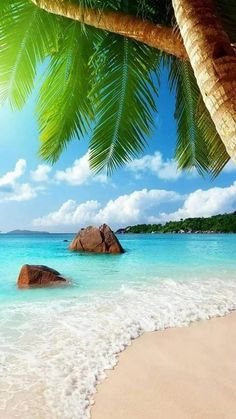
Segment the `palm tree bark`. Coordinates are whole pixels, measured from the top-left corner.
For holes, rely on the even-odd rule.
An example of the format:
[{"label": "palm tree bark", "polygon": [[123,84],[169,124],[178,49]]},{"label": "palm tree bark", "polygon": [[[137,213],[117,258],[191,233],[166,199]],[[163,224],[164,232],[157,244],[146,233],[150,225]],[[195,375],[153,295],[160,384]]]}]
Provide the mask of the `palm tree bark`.
[{"label": "palm tree bark", "polygon": [[179,26],[186,50],[195,74],[199,88],[206,106],[210,113],[212,119],[230,157],[236,162],[236,53],[217,16],[212,0],[173,0],[173,5],[177,22]]},{"label": "palm tree bark", "polygon": [[97,28],[121,35],[141,42],[182,59],[188,59],[181,37],[174,33],[173,29],[169,27],[165,27],[160,25],[156,25],[149,21],[143,20],[134,16],[116,12],[108,11],[102,11],[84,8],[67,0],[30,0],[37,6],[51,13],[69,18]]}]

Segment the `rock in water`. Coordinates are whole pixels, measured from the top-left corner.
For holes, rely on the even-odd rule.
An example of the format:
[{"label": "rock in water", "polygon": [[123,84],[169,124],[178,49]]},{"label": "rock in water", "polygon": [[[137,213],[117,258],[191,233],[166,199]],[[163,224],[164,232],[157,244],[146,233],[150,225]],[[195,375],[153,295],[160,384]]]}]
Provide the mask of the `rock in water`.
[{"label": "rock in water", "polygon": [[36,286],[44,287],[42,286],[58,285],[67,282],[65,278],[61,277],[60,273],[55,270],[50,268],[46,266],[38,265],[24,265],[21,269],[18,279],[17,283],[19,288],[38,287]]},{"label": "rock in water", "polygon": [[82,251],[98,253],[124,253],[124,250],[121,245],[114,233],[108,225],[104,224],[98,228],[91,226],[81,229],[72,242],[69,247],[70,250],[77,251]]}]

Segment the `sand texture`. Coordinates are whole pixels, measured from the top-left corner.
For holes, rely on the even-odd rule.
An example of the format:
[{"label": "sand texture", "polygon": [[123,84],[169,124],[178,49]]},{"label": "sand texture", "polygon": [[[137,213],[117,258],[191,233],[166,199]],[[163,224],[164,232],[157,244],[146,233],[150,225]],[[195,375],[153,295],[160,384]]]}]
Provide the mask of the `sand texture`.
[{"label": "sand texture", "polygon": [[119,362],[116,368],[108,374],[108,378],[101,383],[95,396],[95,404],[92,409],[92,419],[236,419],[236,311],[228,316],[195,323],[189,327],[179,328],[145,334],[133,342],[119,357]]}]

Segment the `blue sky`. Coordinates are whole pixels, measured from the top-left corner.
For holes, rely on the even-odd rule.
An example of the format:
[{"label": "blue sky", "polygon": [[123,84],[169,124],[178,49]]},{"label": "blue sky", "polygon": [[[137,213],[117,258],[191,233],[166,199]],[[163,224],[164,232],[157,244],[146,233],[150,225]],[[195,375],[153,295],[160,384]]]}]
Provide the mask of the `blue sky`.
[{"label": "blue sky", "polygon": [[178,173],[173,158],[176,135],[176,127],[173,115],[174,111],[174,101],[168,90],[166,77],[163,73],[158,105],[159,113],[156,123],[156,128],[143,155],[125,168],[117,170],[112,177],[108,179],[103,175],[94,178],[89,170],[87,161],[88,139],[81,141],[73,140],[58,162],[52,167],[41,161],[37,155],[39,145],[36,119],[34,114],[36,91],[21,112],[14,112],[6,105],[0,109],[0,132],[1,154],[0,179],[0,230],[5,231],[20,228],[54,231],[73,232],[85,225],[107,222],[114,228],[144,222],[163,222],[170,219],[177,219],[192,216],[207,216],[224,212],[230,212],[236,209],[236,166],[230,163],[219,177],[213,181],[209,178],[203,178],[195,173]]}]

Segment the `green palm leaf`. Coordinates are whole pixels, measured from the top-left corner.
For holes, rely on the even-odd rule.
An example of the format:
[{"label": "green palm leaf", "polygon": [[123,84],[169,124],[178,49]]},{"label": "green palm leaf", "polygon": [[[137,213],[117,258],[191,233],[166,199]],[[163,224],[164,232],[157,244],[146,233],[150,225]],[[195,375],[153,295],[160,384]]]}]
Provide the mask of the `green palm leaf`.
[{"label": "green palm leaf", "polygon": [[207,147],[209,155],[209,171],[214,179],[219,174],[230,159],[225,147],[219,135],[216,130],[215,126],[205,105],[201,96],[200,95],[197,111],[197,116],[198,126],[200,131],[206,142]]},{"label": "green palm leaf", "polygon": [[7,9],[11,8],[11,4],[12,2],[8,0],[1,0],[0,7],[0,14],[2,18],[2,14],[5,13],[6,13]]},{"label": "green palm leaf", "polygon": [[9,99],[13,108],[22,108],[25,102],[32,91],[37,70],[37,65],[44,60],[47,55],[51,53],[53,47],[55,47],[57,36],[57,19],[53,16],[41,10],[30,2],[26,0],[9,0],[7,6],[3,2],[1,5],[3,12],[1,16],[0,35],[0,101],[3,102]]},{"label": "green palm leaf", "polygon": [[[229,158],[224,146],[204,105],[190,64],[165,55],[144,45],[119,36],[93,30],[82,24],[44,12],[29,0],[0,0],[0,103],[9,99],[13,108],[22,108],[33,88],[38,64],[44,62],[46,57],[50,57],[37,107],[38,118],[42,144],[40,151],[42,157],[52,162],[56,161],[72,137],[80,138],[88,132],[92,120],[94,129],[90,144],[91,167],[98,172],[106,167],[109,173],[120,165],[127,162],[142,151],[152,130],[156,111],[155,99],[157,92],[153,80],[154,71],[159,72],[161,63],[170,67],[170,84],[176,93],[176,115],[178,130],[176,156],[180,169],[190,169],[195,166],[200,173],[210,172],[214,177],[221,171]],[[169,26],[174,26],[174,16],[171,2],[159,0],[157,5],[153,0],[135,0],[131,2],[124,0],[74,0],[84,7],[91,7],[98,10],[111,9],[134,15]],[[214,0],[219,14],[232,42],[236,42],[235,21],[235,0]]]},{"label": "green palm leaf", "polygon": [[229,157],[212,121],[209,113],[204,104],[192,69],[189,63],[180,61],[171,57],[167,63],[170,68],[170,83],[171,89],[175,88],[176,92],[176,110],[175,115],[177,122],[177,142],[175,155],[180,169],[189,169],[196,168],[200,174],[209,173],[213,176],[218,175],[229,159]]},{"label": "green palm leaf", "polygon": [[146,136],[150,134],[153,123],[153,114],[156,110],[155,100],[156,90],[153,83],[152,71],[160,62],[158,53],[145,46],[121,37],[108,34],[99,46],[93,61],[94,71],[93,70],[94,86],[90,95],[95,106],[96,124],[90,144],[90,161],[92,169],[99,171],[105,168],[111,173],[117,166],[125,163],[142,151],[146,143]]},{"label": "green palm leaf", "polygon": [[236,4],[235,0],[215,0],[217,10],[219,14],[223,24],[225,30],[229,36],[230,39],[232,43],[236,43]]},{"label": "green palm leaf", "polygon": [[46,73],[45,80],[41,89],[37,109],[40,132],[40,138],[42,143],[40,151],[41,156],[45,159],[54,162],[59,158],[61,153],[71,139],[75,136],[79,138],[85,134],[88,130],[90,121],[93,117],[92,108],[88,98],[89,84],[89,78],[88,63],[93,50],[94,32],[89,30],[84,31],[83,26],[76,22],[65,20],[61,28],[63,35],[58,52],[52,58]]},{"label": "green palm leaf", "polygon": [[197,125],[196,112],[199,96],[199,90],[193,72],[189,63],[175,59],[171,59],[171,64],[169,76],[171,89],[175,88],[176,92],[176,108],[175,115],[177,122],[177,143],[175,156],[178,162],[180,169],[189,169],[196,168],[200,174],[208,170],[209,163],[208,158],[208,151],[203,137]]},{"label": "green palm leaf", "polygon": [[174,14],[171,2],[164,0],[158,0],[158,2],[151,0],[134,0],[130,1],[126,0],[73,0],[77,3],[84,8],[90,8],[101,11],[108,10],[112,10],[121,12],[132,15],[155,22],[155,23],[171,25],[174,17]]}]

